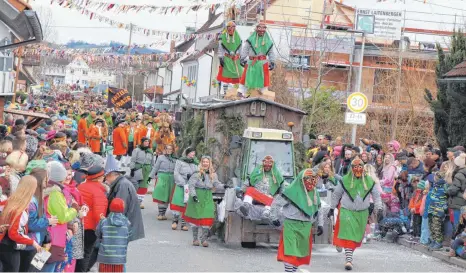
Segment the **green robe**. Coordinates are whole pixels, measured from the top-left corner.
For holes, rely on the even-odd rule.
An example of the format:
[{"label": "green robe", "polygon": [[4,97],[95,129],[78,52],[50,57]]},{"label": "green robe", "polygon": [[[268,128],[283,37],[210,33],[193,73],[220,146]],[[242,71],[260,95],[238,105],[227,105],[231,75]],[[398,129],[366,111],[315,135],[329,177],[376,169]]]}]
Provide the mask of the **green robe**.
[{"label": "green robe", "polygon": [[[340,228],[338,235],[339,240],[340,239],[348,240],[356,242],[361,242],[364,236],[366,226],[369,214],[368,208],[361,211],[354,211],[343,208],[340,208],[339,212]],[[353,200],[365,199],[371,191],[374,186],[374,182],[367,174],[364,179],[367,187],[365,189],[362,179],[353,178],[352,172],[350,172],[342,178],[342,186],[346,194]]]},{"label": "green robe", "polygon": [[[266,174],[263,170],[263,166],[261,165],[257,166],[252,172],[250,175],[250,185],[254,187],[258,181],[260,181],[264,179],[264,175],[268,176],[269,186],[269,194],[273,196],[277,193],[281,185],[284,181],[283,177],[278,169],[274,164],[271,171],[267,173]],[[273,178],[273,177],[275,177],[275,183]]]},{"label": "green robe", "polygon": [[[235,79],[240,78],[243,72],[243,68],[240,64],[240,58],[234,60],[229,56],[219,56],[224,58],[224,64],[221,76],[225,78],[233,78]],[[232,39],[229,35],[225,30],[220,37],[221,41],[221,45],[225,50],[228,55],[232,52],[236,54],[241,47],[242,42],[240,36],[236,30],[234,34]]]},{"label": "green robe", "polygon": [[[297,257],[305,257],[310,255],[310,242],[312,222],[294,220],[292,219],[285,219],[283,227],[283,237],[284,251],[285,255]],[[312,218],[317,214],[321,204],[319,195],[315,189],[308,192],[304,189],[303,176],[305,170],[302,170],[290,185],[284,189],[283,194],[294,206],[298,208],[308,216]]]},{"label": "green robe", "polygon": [[[248,60],[248,64],[246,72],[245,86],[249,89],[260,88],[264,88],[264,80],[265,76],[264,72],[263,65],[269,61],[265,60],[258,60],[256,61],[252,60]],[[248,39],[247,41],[253,51],[255,56],[267,56],[273,45],[273,41],[269,36],[266,31],[263,37],[259,37],[255,31]]]}]

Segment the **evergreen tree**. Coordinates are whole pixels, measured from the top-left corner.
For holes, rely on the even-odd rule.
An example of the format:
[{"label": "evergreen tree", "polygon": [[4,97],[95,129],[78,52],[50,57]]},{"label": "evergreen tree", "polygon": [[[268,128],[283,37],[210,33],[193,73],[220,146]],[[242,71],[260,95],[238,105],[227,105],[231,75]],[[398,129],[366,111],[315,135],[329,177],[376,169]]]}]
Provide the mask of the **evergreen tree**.
[{"label": "evergreen tree", "polygon": [[438,63],[436,68],[437,84],[437,97],[434,99],[430,90],[425,89],[426,95],[425,97],[434,113],[434,129],[437,140],[443,153],[445,153],[447,148],[453,146],[466,144],[466,96],[465,83],[452,83],[449,91],[447,82],[442,81],[444,75],[457,65],[466,60],[466,39],[464,35],[461,31],[455,31],[451,39],[450,49],[447,55],[438,43]]}]

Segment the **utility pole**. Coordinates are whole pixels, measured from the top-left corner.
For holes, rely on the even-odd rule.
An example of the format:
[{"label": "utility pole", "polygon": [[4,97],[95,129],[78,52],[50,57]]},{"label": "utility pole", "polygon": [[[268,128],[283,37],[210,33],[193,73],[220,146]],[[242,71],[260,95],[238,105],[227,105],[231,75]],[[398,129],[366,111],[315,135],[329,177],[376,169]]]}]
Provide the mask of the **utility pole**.
[{"label": "utility pole", "polygon": [[15,103],[16,99],[17,86],[18,84],[20,69],[21,65],[21,61],[23,52],[23,47],[19,47],[18,54],[18,60],[17,64],[15,77],[13,94],[12,103]]},{"label": "utility pole", "polygon": [[[361,92],[362,79],[363,69],[364,52],[365,48],[366,35],[363,31],[362,36],[362,45],[360,59],[359,68],[359,72],[356,87],[357,85],[358,91],[359,92]],[[356,124],[352,125],[352,144],[354,145],[356,144],[357,126]]]},{"label": "utility pole", "polygon": [[402,54],[403,50],[404,32],[405,23],[406,15],[406,9],[404,13],[404,18],[403,27],[401,33],[399,47],[399,52],[398,69],[397,86],[395,92],[395,114],[392,125],[392,139],[396,139],[397,135],[397,130],[399,111],[399,104],[401,87],[402,75],[402,65],[403,59]]},{"label": "utility pole", "polygon": [[[131,53],[131,49],[132,35],[133,25],[134,24],[130,23],[130,27],[129,31],[130,31],[129,35],[129,39],[127,53],[128,68],[127,72],[129,70],[130,66],[129,57]],[[128,90],[129,74],[128,74],[126,78],[126,82],[125,89]],[[134,97],[132,99],[134,102]]]}]

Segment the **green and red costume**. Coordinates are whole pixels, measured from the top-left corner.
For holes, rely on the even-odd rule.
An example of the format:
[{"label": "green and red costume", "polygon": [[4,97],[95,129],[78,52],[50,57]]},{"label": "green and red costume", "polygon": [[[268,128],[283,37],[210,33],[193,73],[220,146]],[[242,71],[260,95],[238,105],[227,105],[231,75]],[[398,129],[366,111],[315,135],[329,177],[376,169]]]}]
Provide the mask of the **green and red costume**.
[{"label": "green and red costume", "polygon": [[302,170],[290,185],[284,189],[281,195],[286,202],[283,207],[282,211],[285,218],[280,238],[277,256],[277,260],[297,267],[310,264],[312,245],[312,227],[317,218],[318,213],[320,206],[320,195],[316,192],[315,187],[311,190],[307,191],[304,186],[303,177],[306,170]]},{"label": "green and red costume", "polygon": [[[339,206],[339,211],[335,227],[333,242],[334,246],[350,249],[354,249],[361,246],[365,231],[370,210],[366,209],[356,211],[347,209],[344,207],[350,207],[351,203],[345,206],[341,202]],[[344,176],[340,184],[343,189],[343,195],[348,195],[350,202],[361,202],[369,197],[374,186],[374,181],[368,176],[364,176],[360,178],[353,177],[353,173],[351,172]],[[345,202],[346,198],[341,198],[342,202]]]},{"label": "green and red costume", "polygon": [[243,72],[243,68],[240,63],[241,56],[239,52],[241,48],[242,42],[241,38],[237,31],[234,32],[233,36],[230,36],[227,31],[224,31],[220,37],[219,46],[219,53],[222,54],[219,58],[223,58],[224,65],[219,67],[219,71],[217,76],[217,80],[224,83],[236,84],[239,83],[241,76]]},{"label": "green and red costume", "polygon": [[248,56],[242,56],[243,60],[247,58],[247,63],[244,68],[244,70],[240,80],[240,84],[244,85],[249,89],[253,89],[262,88],[270,86],[269,66],[269,62],[267,59],[267,57],[272,50],[273,46],[273,41],[266,31],[262,37],[255,32],[247,40],[245,53],[246,52]]}]

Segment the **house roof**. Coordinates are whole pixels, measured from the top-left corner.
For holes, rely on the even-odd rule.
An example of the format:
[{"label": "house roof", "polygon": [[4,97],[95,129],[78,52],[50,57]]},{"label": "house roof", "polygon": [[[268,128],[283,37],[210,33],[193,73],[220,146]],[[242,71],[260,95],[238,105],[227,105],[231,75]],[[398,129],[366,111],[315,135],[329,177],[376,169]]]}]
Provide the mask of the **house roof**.
[{"label": "house roof", "polygon": [[[223,13],[219,13],[210,17],[195,33],[196,34],[204,32],[208,30],[212,25]],[[175,51],[178,52],[184,52],[188,50],[194,43],[195,42],[195,38],[192,38],[192,39],[185,41],[175,47]]]},{"label": "house roof", "polygon": [[466,61],[464,61],[456,66],[451,70],[444,75],[444,77],[448,78],[455,77],[466,77]]},{"label": "house roof", "polygon": [[194,104],[194,103],[190,106],[195,109],[206,110],[213,110],[217,109],[230,107],[247,103],[256,102],[262,102],[282,108],[302,115],[307,115],[307,113],[299,109],[282,104],[272,101],[261,98],[260,98],[254,97],[256,98],[250,98],[241,100],[231,101],[220,101],[215,103],[205,104],[198,103]]}]

